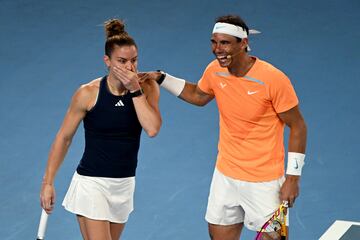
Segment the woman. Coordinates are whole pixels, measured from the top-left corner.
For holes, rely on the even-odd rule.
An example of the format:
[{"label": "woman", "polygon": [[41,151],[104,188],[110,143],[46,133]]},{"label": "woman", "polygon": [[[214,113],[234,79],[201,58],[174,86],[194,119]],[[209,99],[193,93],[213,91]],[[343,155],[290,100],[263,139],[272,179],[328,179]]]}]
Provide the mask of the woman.
[{"label": "woman", "polygon": [[109,75],[96,79],[80,87],[75,93],[60,129],[51,148],[41,190],[41,205],[48,214],[52,212],[55,200],[55,191],[53,183],[56,173],[64,158],[80,122],[83,121],[85,130],[85,150],[63,202],[65,209],[77,215],[80,229],[84,239],[98,240],[110,240],[119,239],[129,215],[133,209],[133,198],[135,183],[135,175],[141,130],[144,129],[148,136],[153,137],[158,133],[161,125],[161,118],[158,106],[159,88],[155,82],[151,81],[140,83],[137,73],[138,54],[136,42],[124,31],[124,25],[122,21],[115,19],[105,22],[106,39],[104,61],[109,70]]}]

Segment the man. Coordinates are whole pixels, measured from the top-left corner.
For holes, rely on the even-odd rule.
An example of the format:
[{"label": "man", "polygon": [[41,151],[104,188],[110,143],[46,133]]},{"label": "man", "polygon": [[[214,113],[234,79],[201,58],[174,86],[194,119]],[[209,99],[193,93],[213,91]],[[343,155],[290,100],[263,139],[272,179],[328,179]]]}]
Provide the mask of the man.
[{"label": "man", "polygon": [[[217,161],[211,185],[206,216],[209,226],[209,233],[212,240],[232,240],[239,239],[244,224],[249,230],[259,231],[261,227],[283,201],[288,201],[288,207],[292,207],[299,192],[299,185],[301,170],[304,164],[306,141],[306,124],[300,112],[298,99],[290,81],[285,74],[268,63],[248,54],[248,39],[249,29],[241,18],[237,16],[230,15],[220,17],[216,20],[211,39],[211,47],[216,59],[209,64],[198,83],[194,84],[161,72],[157,73],[149,73],[149,76],[174,95],[194,105],[203,106],[215,98],[220,112],[220,129]],[[285,124],[290,128],[286,176],[284,176],[284,155],[283,133]],[[269,234],[268,239],[277,239]]]}]

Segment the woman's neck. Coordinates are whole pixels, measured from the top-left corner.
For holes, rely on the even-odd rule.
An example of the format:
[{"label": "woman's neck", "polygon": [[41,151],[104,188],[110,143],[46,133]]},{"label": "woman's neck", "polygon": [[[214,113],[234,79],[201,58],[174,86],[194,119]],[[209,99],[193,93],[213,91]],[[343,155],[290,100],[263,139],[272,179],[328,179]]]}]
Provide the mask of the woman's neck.
[{"label": "woman's neck", "polygon": [[121,83],[119,79],[118,81],[110,72],[107,78],[107,83],[109,91],[113,94],[117,96],[125,95],[127,92],[127,90],[122,83]]}]

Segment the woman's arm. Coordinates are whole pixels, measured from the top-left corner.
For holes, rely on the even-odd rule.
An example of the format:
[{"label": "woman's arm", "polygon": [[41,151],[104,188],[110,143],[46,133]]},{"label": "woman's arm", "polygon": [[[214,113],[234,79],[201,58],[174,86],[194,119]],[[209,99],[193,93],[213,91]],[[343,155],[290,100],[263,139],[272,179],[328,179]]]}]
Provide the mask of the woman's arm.
[{"label": "woman's arm", "polygon": [[159,97],[160,93],[159,86],[153,81],[149,81],[141,84],[142,90],[143,88],[144,94],[137,97],[133,97],[133,101],[138,118],[141,125],[147,134],[148,136],[152,137],[156,136],[160,129],[162,121],[158,103],[159,103]]},{"label": "woman's arm", "polygon": [[88,85],[84,85],[77,90],[74,95],[72,99],[69,107],[62,124],[59,130],[51,147],[49,154],[46,168],[45,173],[43,179],[42,187],[40,197],[41,205],[49,214],[52,210],[55,199],[54,178],[60,166],[64,159],[70,145],[73,137],[77,129],[80,122],[81,122],[85,115],[89,105],[89,101],[91,98],[90,90]]},{"label": "woman's arm", "polygon": [[144,94],[132,98],[135,108],[137,116],[142,127],[144,129],[148,136],[152,137],[156,136],[160,129],[162,121],[158,105],[160,92],[159,87],[154,81],[147,81],[140,84],[138,75],[135,70],[136,69],[128,70],[122,67],[114,67],[112,70],[115,76],[131,93],[139,91],[141,88],[144,90]]}]

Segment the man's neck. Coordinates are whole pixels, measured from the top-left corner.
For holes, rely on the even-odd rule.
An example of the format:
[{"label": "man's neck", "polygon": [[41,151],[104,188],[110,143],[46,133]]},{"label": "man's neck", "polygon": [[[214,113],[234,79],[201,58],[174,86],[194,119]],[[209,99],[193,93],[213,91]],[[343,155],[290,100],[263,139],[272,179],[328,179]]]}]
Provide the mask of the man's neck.
[{"label": "man's neck", "polygon": [[237,59],[228,67],[228,71],[229,71],[231,75],[233,75],[237,77],[241,77],[245,76],[254,64],[256,60],[255,58],[250,56],[247,54],[244,55],[244,56],[239,59]]}]

